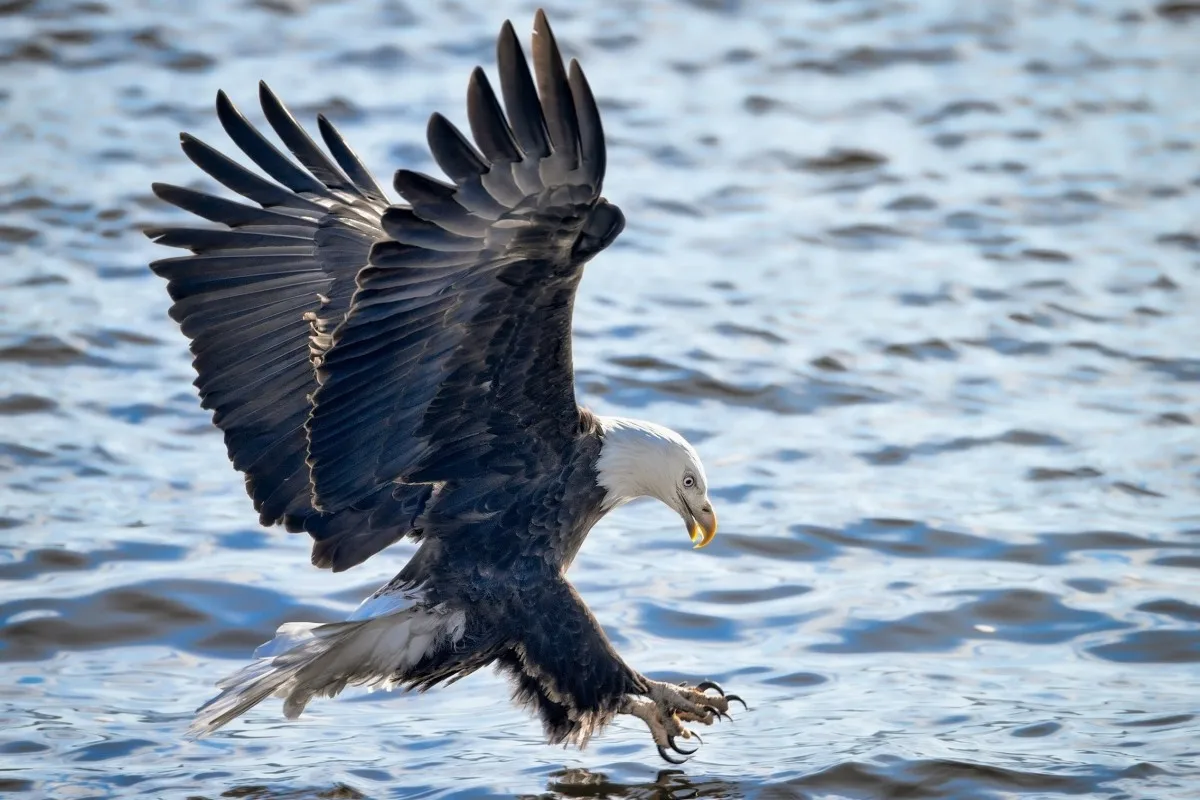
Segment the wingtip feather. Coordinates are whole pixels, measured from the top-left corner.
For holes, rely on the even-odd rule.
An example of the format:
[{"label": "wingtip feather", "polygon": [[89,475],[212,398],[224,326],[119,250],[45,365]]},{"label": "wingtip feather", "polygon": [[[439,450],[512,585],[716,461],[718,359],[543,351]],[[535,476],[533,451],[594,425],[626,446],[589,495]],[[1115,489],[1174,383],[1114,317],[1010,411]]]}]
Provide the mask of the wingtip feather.
[{"label": "wingtip feather", "polygon": [[582,67],[576,59],[571,59],[568,71],[568,81],[571,85],[578,125],[581,165],[585,171],[589,182],[599,196],[606,170],[606,144],[602,121],[596,100]]},{"label": "wingtip feather", "polygon": [[567,161],[567,169],[574,169],[578,162],[579,152],[579,126],[577,118],[576,104],[556,39],[545,15],[540,10],[536,16],[533,31],[532,52],[536,82],[546,124],[555,152]]},{"label": "wingtip feather", "polygon": [[506,21],[497,40],[497,58],[502,94],[509,121],[517,141],[528,158],[535,159],[545,158],[551,151],[542,108],[524,51],[510,21]]}]

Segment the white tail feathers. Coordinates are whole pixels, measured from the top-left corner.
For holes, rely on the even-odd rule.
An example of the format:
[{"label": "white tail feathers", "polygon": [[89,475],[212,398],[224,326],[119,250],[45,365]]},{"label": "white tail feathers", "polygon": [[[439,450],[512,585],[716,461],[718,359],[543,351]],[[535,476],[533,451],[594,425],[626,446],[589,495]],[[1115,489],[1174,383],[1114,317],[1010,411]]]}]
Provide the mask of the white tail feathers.
[{"label": "white tail feathers", "polygon": [[254,651],[256,660],[218,683],[221,693],[200,708],[187,733],[204,737],[273,695],[284,698],[284,714],[289,720],[298,717],[313,697],[334,697],[348,685],[388,688],[405,677],[420,660],[444,642],[455,642],[463,635],[465,616],[462,611],[417,606],[370,618],[325,624],[297,622],[280,625],[275,638]]}]

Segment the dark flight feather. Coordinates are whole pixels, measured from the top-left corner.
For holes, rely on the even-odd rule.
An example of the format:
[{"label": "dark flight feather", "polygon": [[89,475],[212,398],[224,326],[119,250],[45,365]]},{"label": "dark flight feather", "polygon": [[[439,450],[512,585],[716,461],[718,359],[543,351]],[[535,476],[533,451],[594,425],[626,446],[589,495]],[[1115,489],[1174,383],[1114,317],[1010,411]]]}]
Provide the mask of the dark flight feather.
[{"label": "dark flight feather", "polygon": [[482,153],[493,165],[520,161],[523,157],[514,140],[512,131],[506,119],[485,72],[477,66],[472,73],[468,88],[468,117],[473,136]]},{"label": "dark flight feather", "polygon": [[362,192],[354,186],[341,170],[316,144],[264,82],[260,81],[259,86],[260,104],[269,123],[279,137],[310,174],[323,184],[323,188],[328,191],[340,191],[366,199]]},{"label": "dark flight feather", "polygon": [[365,198],[380,205],[387,205],[386,197],[362,162],[345,141],[334,125],[323,115],[318,115],[318,129],[330,152],[352,182]]},{"label": "dark flight feather", "polygon": [[292,162],[262,135],[240,112],[224,92],[219,90],[217,97],[217,109],[218,117],[227,134],[249,158],[275,180],[299,195],[306,193],[320,197],[329,197],[329,189]]},{"label": "dark flight feather", "polygon": [[582,167],[587,183],[596,183],[602,181],[606,168],[606,146],[601,119],[596,101],[580,65],[573,59],[570,64],[569,81],[576,110],[577,121],[579,126]]},{"label": "dark flight feather", "polygon": [[537,86],[546,112],[544,117],[554,150],[560,157],[566,169],[574,169],[578,166],[579,148],[579,128],[573,94],[556,41],[543,11],[539,10],[535,17],[532,53],[537,77]]},{"label": "dark flight feather", "polygon": [[267,208],[282,207],[300,214],[315,214],[318,218],[326,213],[324,207],[255,174],[189,134],[183,132],[180,136],[182,150],[198,167],[231,190]]},{"label": "dark flight feather", "polygon": [[511,23],[506,21],[502,27],[497,47],[498,63],[503,98],[511,127],[526,159],[537,160],[549,156],[551,152],[541,103],[521,45]]}]

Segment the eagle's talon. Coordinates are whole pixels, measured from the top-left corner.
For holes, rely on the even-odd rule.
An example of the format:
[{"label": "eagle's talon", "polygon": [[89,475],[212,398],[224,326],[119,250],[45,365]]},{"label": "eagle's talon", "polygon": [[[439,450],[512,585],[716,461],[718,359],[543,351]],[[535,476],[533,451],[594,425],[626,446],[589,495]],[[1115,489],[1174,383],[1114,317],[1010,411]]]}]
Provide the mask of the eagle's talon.
[{"label": "eagle's talon", "polygon": [[688,757],[680,758],[675,758],[668,754],[668,753],[663,745],[657,745],[657,749],[660,756],[664,761],[674,765],[680,765],[685,763],[688,761]]},{"label": "eagle's talon", "polygon": [[696,685],[696,690],[700,692],[704,692],[711,689],[717,692],[721,697],[725,697],[725,693],[721,687],[715,682],[706,680]]},{"label": "eagle's talon", "polygon": [[728,702],[737,702],[741,704],[745,710],[748,710],[748,706],[742,698],[735,694],[730,694],[728,695],[724,695],[724,699]]},{"label": "eagle's talon", "polygon": [[[698,748],[686,751],[680,748],[676,743],[674,735],[668,735],[667,738],[670,749],[684,756],[690,756],[697,752]],[[684,733],[685,737],[688,733],[685,729]]]}]

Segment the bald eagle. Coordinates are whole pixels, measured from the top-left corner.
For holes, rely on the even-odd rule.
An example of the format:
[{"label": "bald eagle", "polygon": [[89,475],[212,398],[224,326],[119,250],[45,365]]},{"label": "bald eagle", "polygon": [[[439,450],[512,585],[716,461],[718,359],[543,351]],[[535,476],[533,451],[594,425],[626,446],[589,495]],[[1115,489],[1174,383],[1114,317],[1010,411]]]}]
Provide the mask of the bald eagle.
[{"label": "bald eagle", "polygon": [[264,83],[259,88],[264,117],[294,158],[282,153],[219,92],[215,110],[228,136],[267,177],[262,177],[184,132],[181,149],[200,169],[254,206],[166,183],[152,187],[158,198],[222,227],[163,226],[146,232],[158,243],[192,252],[150,265],[168,284],[172,315],[190,340],[202,406],[210,410],[262,522],[312,536],[314,566],[347,570],[406,536],[420,545],[402,570],[341,623],[288,623],[198,711],[189,731],[198,736],[214,731],[270,696],[283,697],[286,717],[296,718],[314,696],[334,696],[348,685],[426,690],[493,664],[513,679],[515,700],[540,714],[548,742],[583,745],[617,714],[643,719],[661,756],[675,763],[689,723],[712,724],[738,699],[712,683],[673,685],[649,679],[623,662],[565,575],[590,529],[608,512],[637,497],[656,497],[680,515],[695,546],[708,545],[718,527],[700,457],[681,435],[653,423],[594,415],[576,403],[571,350],[572,307],[585,263],[611,243],[624,227],[623,213],[601,195],[607,152],[596,101],[577,62],[565,67],[544,13],[533,24],[532,73],[510,22],[497,38],[500,100],[480,67],[470,77],[466,103],[473,143],[439,113],[428,120],[427,145],[448,181],[400,168],[393,181],[402,202],[391,202],[328,119],[318,117],[322,150]]}]

